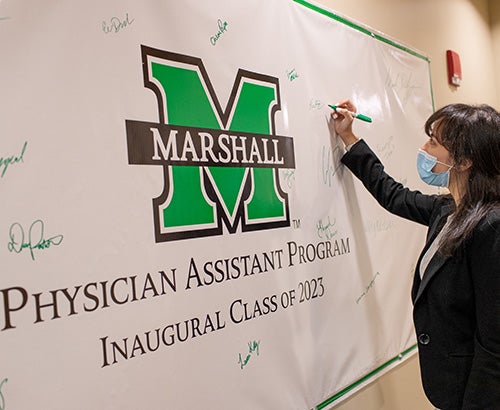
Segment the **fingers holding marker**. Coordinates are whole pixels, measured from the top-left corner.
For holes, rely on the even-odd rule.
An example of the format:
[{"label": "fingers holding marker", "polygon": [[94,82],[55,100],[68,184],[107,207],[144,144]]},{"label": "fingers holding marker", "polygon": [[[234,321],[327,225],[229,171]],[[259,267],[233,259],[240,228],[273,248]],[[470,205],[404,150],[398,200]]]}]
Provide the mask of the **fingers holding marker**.
[{"label": "fingers holding marker", "polygon": [[356,113],[356,106],[349,100],[344,100],[335,105],[329,105],[329,107],[333,109],[331,116],[333,120],[335,130],[346,146],[352,145],[354,143],[359,140],[352,131],[353,124],[355,117],[364,121],[371,122],[371,118]]},{"label": "fingers holding marker", "polygon": [[355,113],[354,112],[350,112],[347,108],[338,107],[337,105],[337,108],[334,109],[335,115],[341,114],[343,117],[350,121],[353,121],[355,117]]},{"label": "fingers holding marker", "polygon": [[351,122],[353,121],[355,117],[354,113],[350,112],[347,108],[344,108],[339,105],[329,105],[329,107],[333,109],[331,115],[334,120],[345,122]]},{"label": "fingers holding marker", "polygon": [[363,121],[371,123],[372,119],[365,115],[356,113],[356,107],[348,100],[342,102],[337,105],[333,105],[329,104],[329,107],[333,109],[335,113],[332,113],[332,118],[335,120],[339,118],[337,114],[341,114],[343,118],[346,118],[351,121],[355,118]]},{"label": "fingers holding marker", "polygon": [[344,99],[346,100],[342,100],[335,105],[335,107],[341,108],[347,110],[351,112],[356,112],[356,106],[348,99]]}]

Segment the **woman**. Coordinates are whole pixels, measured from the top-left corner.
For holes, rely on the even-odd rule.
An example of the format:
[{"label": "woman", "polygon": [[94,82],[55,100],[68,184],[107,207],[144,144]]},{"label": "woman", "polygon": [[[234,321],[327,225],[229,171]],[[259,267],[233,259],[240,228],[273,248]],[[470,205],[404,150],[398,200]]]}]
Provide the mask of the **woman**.
[{"label": "woman", "polygon": [[432,114],[426,122],[425,131],[429,138],[419,151],[417,157],[417,169],[422,179],[429,184],[448,188],[451,195],[427,195],[407,189],[384,172],[383,165],[364,141],[357,138],[352,129],[354,105],[348,99],[338,104],[339,108],[332,113],[335,129],[348,150],[341,160],[363,184],[384,208],[395,214],[429,227],[425,246],[417,262],[412,291],[414,325],[418,343],[422,382],[427,396],[434,406],[445,410],[468,409],[500,409],[500,113],[491,107],[454,104],[446,106]]}]

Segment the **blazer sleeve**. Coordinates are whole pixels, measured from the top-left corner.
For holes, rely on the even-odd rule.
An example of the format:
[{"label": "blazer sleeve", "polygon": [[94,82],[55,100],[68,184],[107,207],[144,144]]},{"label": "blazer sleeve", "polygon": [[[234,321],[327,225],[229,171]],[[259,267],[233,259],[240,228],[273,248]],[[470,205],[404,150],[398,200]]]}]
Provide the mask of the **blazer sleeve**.
[{"label": "blazer sleeve", "polygon": [[500,208],[488,215],[480,225],[472,238],[468,261],[473,284],[477,327],[475,333],[474,355],[471,369],[464,396],[463,409],[500,409]]},{"label": "blazer sleeve", "polygon": [[369,147],[364,140],[360,140],[342,157],[341,162],[348,167],[351,171],[363,184],[380,205],[390,212],[394,214],[418,223],[429,226],[439,200],[438,195],[427,195],[418,191],[414,191],[404,187],[401,183],[397,182],[384,171],[384,166],[376,155]]}]

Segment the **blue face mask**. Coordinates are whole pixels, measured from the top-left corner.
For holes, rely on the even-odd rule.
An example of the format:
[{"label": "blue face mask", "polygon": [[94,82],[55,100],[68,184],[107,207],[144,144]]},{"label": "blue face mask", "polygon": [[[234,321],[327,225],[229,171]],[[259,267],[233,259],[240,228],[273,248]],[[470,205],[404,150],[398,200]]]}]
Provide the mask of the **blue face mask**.
[{"label": "blue face mask", "polygon": [[[433,186],[444,187],[448,187],[450,175],[450,171],[453,166],[443,163],[437,160],[437,158],[431,155],[425,151],[419,148],[417,159],[417,169],[421,179],[426,183]],[[450,168],[447,171],[439,173],[435,173],[431,171],[437,163],[440,163]]]}]

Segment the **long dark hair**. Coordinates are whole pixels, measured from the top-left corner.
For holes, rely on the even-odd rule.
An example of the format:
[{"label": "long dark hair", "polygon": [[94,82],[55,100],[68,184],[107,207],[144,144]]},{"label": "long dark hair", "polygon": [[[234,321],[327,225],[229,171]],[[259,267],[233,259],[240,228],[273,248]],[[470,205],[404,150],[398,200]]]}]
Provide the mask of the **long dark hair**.
[{"label": "long dark hair", "polygon": [[463,242],[471,236],[473,230],[481,219],[493,208],[500,203],[500,113],[493,108],[487,105],[450,104],[438,110],[429,117],[425,124],[425,131],[428,136],[432,136],[449,151],[457,172],[457,165],[471,164],[467,180],[463,185],[461,199],[453,215],[449,226],[449,230],[440,244],[439,251],[445,255],[451,255],[455,253]]}]

